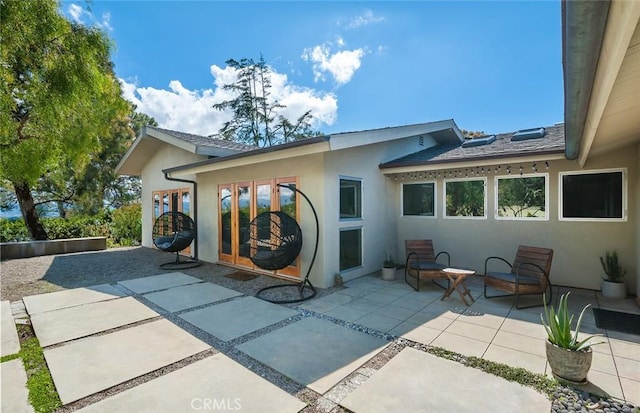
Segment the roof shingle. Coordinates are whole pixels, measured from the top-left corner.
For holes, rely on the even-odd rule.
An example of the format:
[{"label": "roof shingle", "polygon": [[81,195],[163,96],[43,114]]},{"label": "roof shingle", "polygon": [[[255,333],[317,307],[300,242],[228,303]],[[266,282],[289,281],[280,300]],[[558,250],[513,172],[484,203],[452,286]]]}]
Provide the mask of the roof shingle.
[{"label": "roof shingle", "polygon": [[146,127],[172,136],[178,139],[200,146],[226,149],[245,152],[257,149],[259,148],[256,146],[250,145],[204,136],[175,131],[151,126]]}]

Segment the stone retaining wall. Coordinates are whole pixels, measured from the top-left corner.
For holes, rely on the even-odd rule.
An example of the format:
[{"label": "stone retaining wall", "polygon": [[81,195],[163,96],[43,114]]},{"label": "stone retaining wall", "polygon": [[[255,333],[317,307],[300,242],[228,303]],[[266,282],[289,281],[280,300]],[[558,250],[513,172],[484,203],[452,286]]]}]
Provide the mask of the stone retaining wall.
[{"label": "stone retaining wall", "polygon": [[33,257],[38,256],[60,254],[88,251],[97,251],[106,249],[106,237],[92,237],[88,238],[62,239],[55,240],[37,241],[32,241],[5,243],[0,243],[0,256],[1,260]]}]

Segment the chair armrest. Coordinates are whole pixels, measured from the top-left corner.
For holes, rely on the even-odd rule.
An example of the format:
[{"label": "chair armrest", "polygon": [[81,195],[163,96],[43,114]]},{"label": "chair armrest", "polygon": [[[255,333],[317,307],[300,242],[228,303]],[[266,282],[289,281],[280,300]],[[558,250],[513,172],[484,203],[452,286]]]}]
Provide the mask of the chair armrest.
[{"label": "chair armrest", "polygon": [[520,269],[521,267],[525,265],[529,265],[534,267],[538,269],[546,279],[549,284],[550,282],[549,276],[546,272],[542,267],[534,263],[530,262],[520,262],[516,268],[516,273],[515,271],[516,279],[516,284],[518,284],[518,280]]},{"label": "chair armrest", "polygon": [[510,262],[503,258],[495,256],[490,256],[492,257],[488,257],[485,261],[484,269],[484,273],[485,277],[487,274],[487,270],[488,262],[491,260],[499,260],[505,263],[509,266],[510,270],[512,268],[512,264]]},{"label": "chair armrest", "polygon": [[438,257],[443,254],[446,255],[447,259],[447,266],[449,267],[451,266],[450,261],[450,255],[449,253],[445,251],[441,251],[436,255],[434,260],[437,261]]}]

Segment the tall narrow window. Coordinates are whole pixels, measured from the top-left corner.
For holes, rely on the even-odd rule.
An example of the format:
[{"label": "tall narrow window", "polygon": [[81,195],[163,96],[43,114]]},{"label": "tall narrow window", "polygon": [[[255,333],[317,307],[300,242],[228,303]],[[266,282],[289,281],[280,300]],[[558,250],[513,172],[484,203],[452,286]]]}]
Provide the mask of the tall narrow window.
[{"label": "tall narrow window", "polygon": [[446,198],[445,213],[445,217],[468,218],[481,218],[486,217],[486,178],[482,179],[452,180],[445,180],[445,200]]},{"label": "tall narrow window", "polygon": [[362,196],[362,180],[348,179],[340,178],[340,219],[361,218],[362,216],[362,206],[361,202]]},{"label": "tall narrow window", "polygon": [[548,188],[547,183],[548,175],[540,175],[538,176],[512,176],[496,177],[496,192],[497,202],[496,219],[511,219],[534,220],[547,219],[548,201]]},{"label": "tall narrow window", "polygon": [[431,182],[423,183],[402,184],[402,212],[403,216],[422,216],[435,217],[435,183]]},{"label": "tall narrow window", "polygon": [[249,225],[252,219],[251,212],[251,200],[252,196],[251,191],[252,187],[250,183],[241,183],[237,185],[237,200],[238,222],[238,230],[239,250],[238,255],[242,257],[250,257],[250,247],[249,243],[250,239],[250,230]]},{"label": "tall narrow window", "polygon": [[593,171],[574,173],[560,173],[561,209],[561,219],[592,220],[626,220],[626,206],[627,198],[626,169],[617,170]]},{"label": "tall narrow window", "polygon": [[[295,219],[297,218],[296,213],[297,204],[296,199],[296,194],[295,190],[290,188],[284,187],[279,187],[279,200],[280,210],[286,213]],[[280,184],[285,185],[291,186],[292,188],[296,188],[295,182],[279,182]]]},{"label": "tall narrow window", "polygon": [[257,182],[256,187],[256,216],[262,213],[271,211],[271,204],[272,200],[271,195],[271,183],[258,184]]},{"label": "tall narrow window", "polygon": [[182,212],[187,215],[191,216],[190,201],[190,196],[189,192],[183,192],[182,195]]},{"label": "tall narrow window", "polygon": [[230,186],[220,188],[220,220],[221,244],[220,249],[223,254],[232,254],[232,191]]},{"label": "tall narrow window", "polygon": [[340,258],[339,267],[340,271],[343,271],[362,266],[362,228],[357,228],[355,229],[344,229],[340,230],[340,239],[339,246]]}]

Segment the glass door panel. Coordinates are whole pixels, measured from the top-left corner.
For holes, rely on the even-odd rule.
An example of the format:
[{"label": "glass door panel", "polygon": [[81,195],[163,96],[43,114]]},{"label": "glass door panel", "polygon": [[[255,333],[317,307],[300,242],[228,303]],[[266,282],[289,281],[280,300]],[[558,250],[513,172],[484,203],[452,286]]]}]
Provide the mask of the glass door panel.
[{"label": "glass door panel", "polygon": [[221,261],[233,262],[233,239],[232,235],[233,231],[233,196],[232,187],[230,186],[219,187],[219,233],[219,255]]},{"label": "glass door panel", "polygon": [[240,183],[236,185],[237,212],[237,219],[238,223],[236,232],[238,249],[237,253],[238,257],[237,263],[245,265],[252,266],[252,264],[249,258],[250,254],[250,227],[249,225],[253,217],[252,210],[252,186],[250,182],[246,183]]}]

